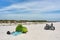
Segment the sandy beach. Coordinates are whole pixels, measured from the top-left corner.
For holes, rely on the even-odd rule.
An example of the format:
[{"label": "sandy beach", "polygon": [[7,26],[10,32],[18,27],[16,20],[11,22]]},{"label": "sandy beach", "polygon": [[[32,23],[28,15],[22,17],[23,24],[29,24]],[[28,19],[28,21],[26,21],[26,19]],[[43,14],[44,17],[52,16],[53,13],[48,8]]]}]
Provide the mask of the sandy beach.
[{"label": "sandy beach", "polygon": [[[50,30],[44,30],[44,28],[46,24],[47,23],[40,24],[36,24],[24,25],[22,26],[26,26],[28,28],[28,32],[26,34],[22,34],[15,36],[11,35],[7,35],[6,32],[8,31],[12,32],[16,30],[15,29],[17,25],[7,26],[0,26],[0,40],[60,40],[60,22],[57,22],[53,23],[56,29],[54,31]],[[48,24],[50,24],[49,22]]]}]

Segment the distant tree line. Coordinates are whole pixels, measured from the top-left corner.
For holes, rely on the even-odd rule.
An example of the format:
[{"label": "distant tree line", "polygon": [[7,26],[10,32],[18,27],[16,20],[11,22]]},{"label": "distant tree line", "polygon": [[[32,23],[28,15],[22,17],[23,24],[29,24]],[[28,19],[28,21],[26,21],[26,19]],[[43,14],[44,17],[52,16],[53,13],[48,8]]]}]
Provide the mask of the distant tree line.
[{"label": "distant tree line", "polygon": [[49,22],[46,20],[0,20],[0,23],[10,23],[8,22],[12,23],[16,23],[15,22],[19,23],[24,22]]}]

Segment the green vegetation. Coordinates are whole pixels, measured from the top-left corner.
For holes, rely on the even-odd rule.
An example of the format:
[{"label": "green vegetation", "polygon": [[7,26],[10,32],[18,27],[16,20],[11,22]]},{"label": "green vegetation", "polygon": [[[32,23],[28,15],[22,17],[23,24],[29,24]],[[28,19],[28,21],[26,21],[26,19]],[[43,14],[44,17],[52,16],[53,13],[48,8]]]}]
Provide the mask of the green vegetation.
[{"label": "green vegetation", "polygon": [[20,24],[16,27],[16,31],[19,32],[26,33],[28,31],[26,27],[25,27]]},{"label": "green vegetation", "polygon": [[46,20],[0,20],[0,23],[6,23],[10,22],[11,23],[16,23],[14,22],[19,23],[20,23],[24,22],[22,23],[27,22],[49,22]]},{"label": "green vegetation", "polygon": [[46,20],[20,20],[17,22],[49,22]]}]

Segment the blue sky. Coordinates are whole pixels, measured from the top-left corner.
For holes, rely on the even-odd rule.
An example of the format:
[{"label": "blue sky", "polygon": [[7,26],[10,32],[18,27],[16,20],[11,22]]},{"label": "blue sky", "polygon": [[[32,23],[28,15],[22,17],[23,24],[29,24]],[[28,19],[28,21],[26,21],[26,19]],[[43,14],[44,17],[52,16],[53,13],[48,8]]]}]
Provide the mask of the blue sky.
[{"label": "blue sky", "polygon": [[51,21],[49,20],[54,21],[60,21],[60,0],[0,0],[0,19],[7,20],[5,19],[14,20],[12,19],[17,20],[47,20]]}]

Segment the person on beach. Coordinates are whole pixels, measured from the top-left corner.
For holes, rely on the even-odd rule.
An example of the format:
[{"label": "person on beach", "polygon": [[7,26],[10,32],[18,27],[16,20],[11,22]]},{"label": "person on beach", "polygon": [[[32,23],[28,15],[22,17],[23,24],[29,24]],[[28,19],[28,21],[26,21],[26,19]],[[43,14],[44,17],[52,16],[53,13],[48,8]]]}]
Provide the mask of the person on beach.
[{"label": "person on beach", "polygon": [[46,30],[55,30],[55,26],[54,28],[53,23],[50,24],[52,25],[45,24],[47,25],[43,28]]}]

